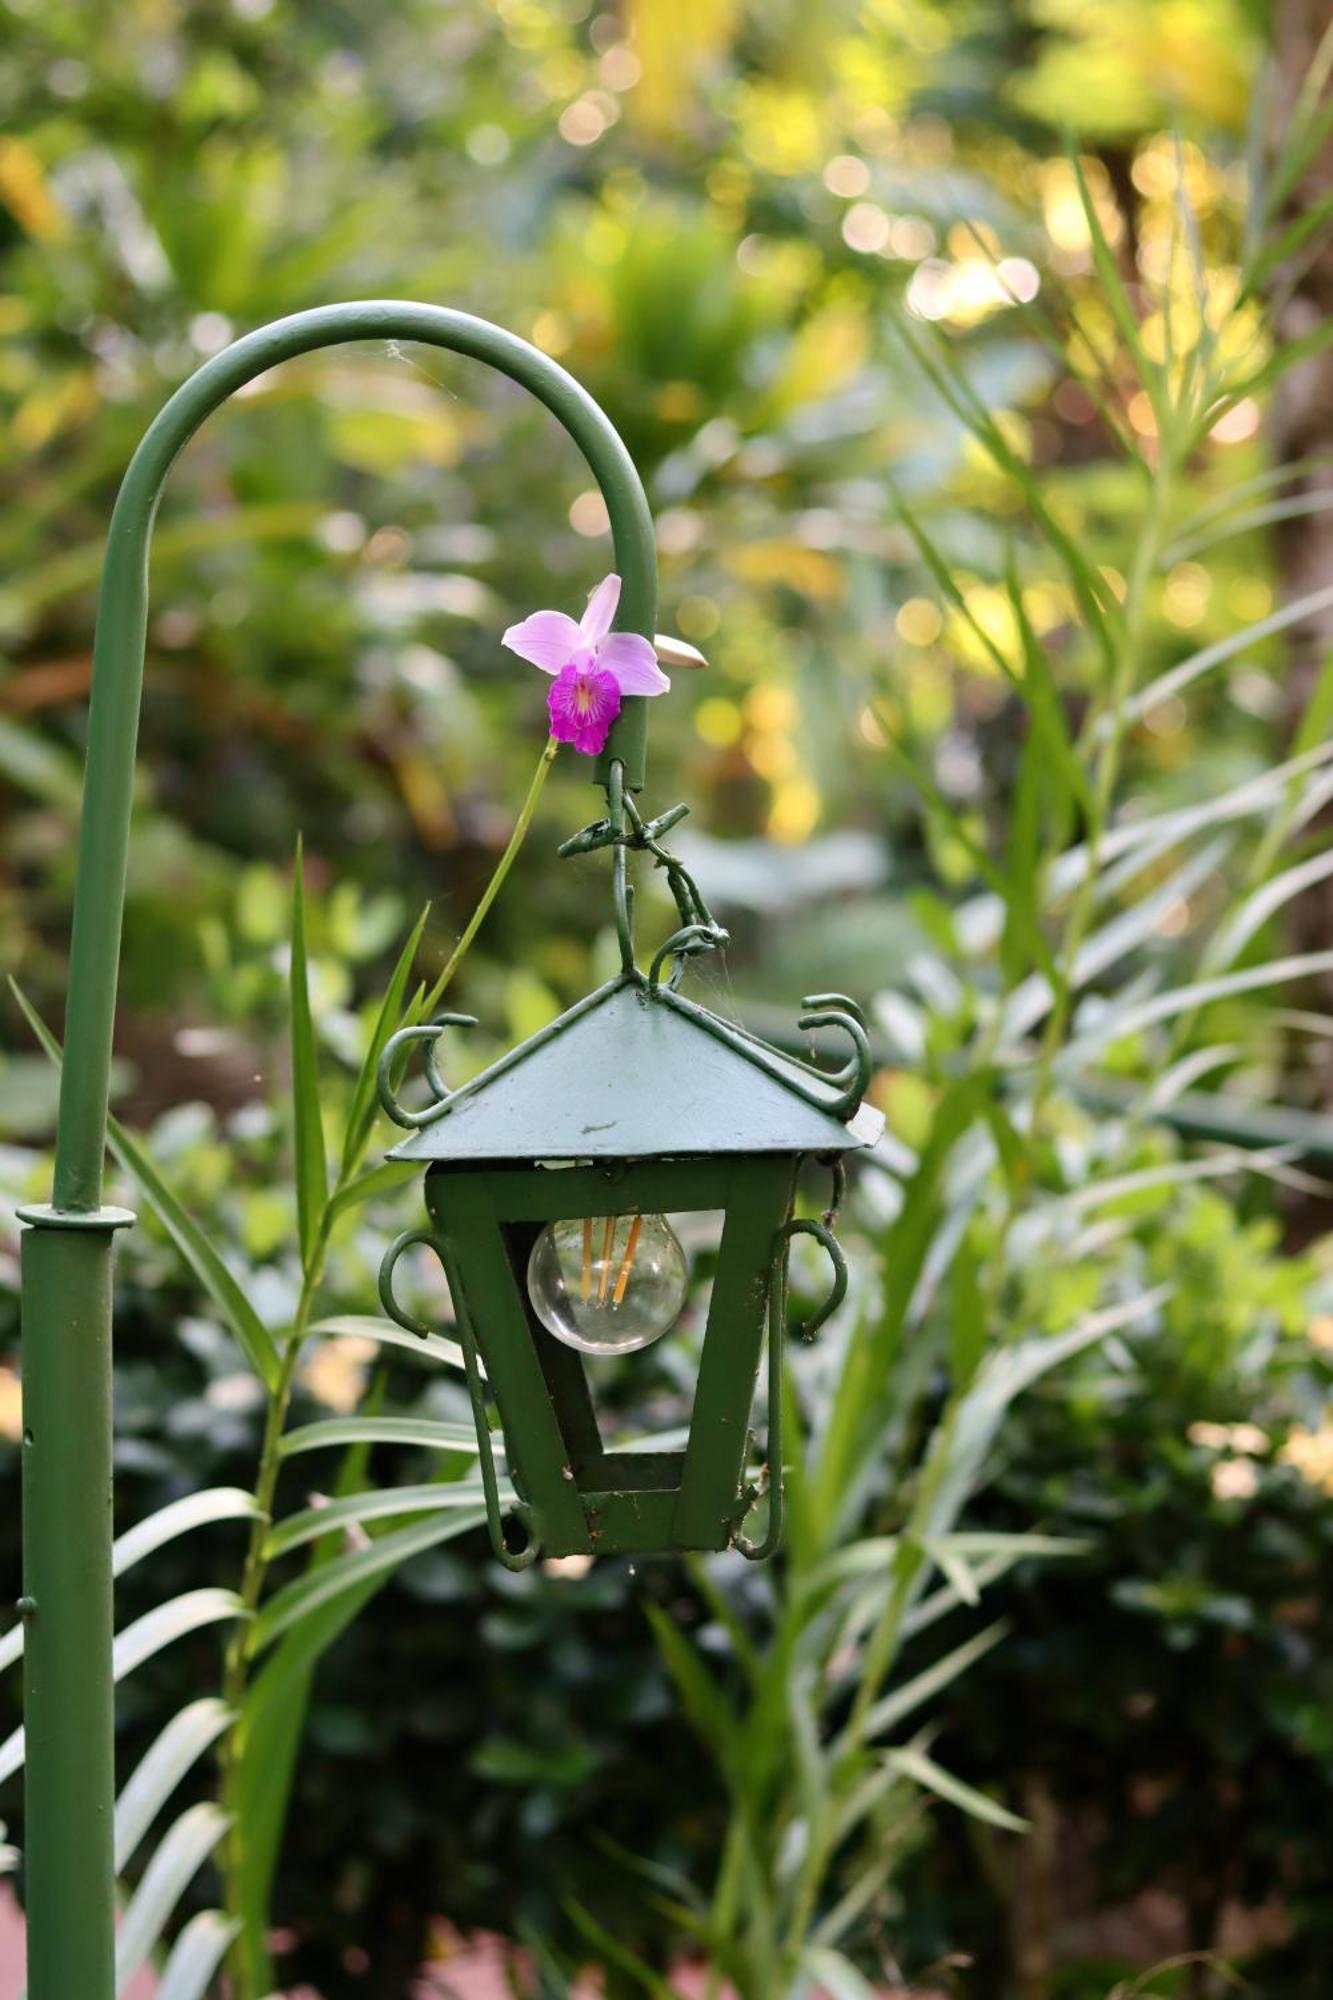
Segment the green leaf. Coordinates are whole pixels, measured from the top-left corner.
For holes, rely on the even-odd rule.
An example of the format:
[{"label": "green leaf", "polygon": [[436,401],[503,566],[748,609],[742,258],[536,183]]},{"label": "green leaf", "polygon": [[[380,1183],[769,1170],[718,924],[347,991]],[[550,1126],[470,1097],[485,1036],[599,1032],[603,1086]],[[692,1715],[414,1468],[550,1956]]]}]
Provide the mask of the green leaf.
[{"label": "green leaf", "polygon": [[[265,1544],[265,1555],[270,1561],[326,1534],[336,1534],[351,1525],[412,1513],[427,1514],[485,1505],[481,1482],[471,1480],[449,1484],[435,1483],[378,1489],[349,1495],[294,1513],[274,1526]],[[506,1482],[499,1482],[502,1504],[511,1505],[514,1497]]]},{"label": "green leaf", "polygon": [[818,1983],[827,2000],[875,2000],[879,1992],[844,1955],[831,1948],[811,1945],[801,1953],[800,1969]]},{"label": "green leaf", "polygon": [[310,1274],[324,1222],[324,1211],[328,1196],[328,1177],[320,1103],[317,1046],[310,1007],[303,881],[303,848],[299,839],[296,852],[291,915],[290,1016],[294,1148],[299,1240],[304,1270]]},{"label": "green leaf", "polygon": [[877,1430],[880,1399],[889,1380],[915,1290],[935,1233],[947,1166],[960,1137],[973,1126],[983,1103],[995,1087],[990,1072],[981,1071],[947,1086],[936,1105],[928,1140],[907,1185],[903,1206],[886,1235],[884,1246],[884,1298],[877,1319],[865,1336],[851,1343],[829,1416],[818,1461],[816,1509],[821,1520],[832,1523],[846,1503],[856,1467],[864,1465],[867,1436]]},{"label": "green leaf", "polygon": [[259,1611],[253,1629],[253,1647],[258,1653],[305,1618],[348,1593],[355,1595],[364,1584],[382,1575],[388,1575],[412,1557],[485,1522],[484,1505],[452,1513],[443,1519],[429,1518],[316,1567],[276,1593]]},{"label": "green leaf", "polygon": [[[189,1495],[161,1509],[121,1535],[113,1544],[112,1559],[113,1576],[119,1578],[151,1553],[192,1529],[219,1521],[253,1519],[259,1511],[252,1495],[240,1489],[214,1488]],[[17,1662],[24,1650],[24,1627],[20,1623],[0,1639],[0,1671]]]},{"label": "green leaf", "polygon": [[[235,1947],[252,1990],[267,1993],[273,1985],[267,1946],[272,1885],[290,1804],[292,1783],[307,1711],[314,1668],[323,1653],[349,1625],[387,1580],[387,1575],[373,1578],[307,1617],[283,1639],[246,1690],[236,1740],[237,1761],[234,1796],[238,1819],[245,1829],[236,1887],[242,1927]],[[362,1446],[348,1451],[344,1470],[363,1455]],[[319,1546],[313,1562],[334,1559]]]},{"label": "green leaf", "polygon": [[222,1622],[244,1615],[244,1606],[237,1592],[219,1587],[205,1587],[182,1594],[145,1614],[116,1637],[113,1646],[113,1673],[117,1683],[174,1641],[211,1623]]},{"label": "green leaf", "polygon": [[366,1171],[337,1189],[329,1200],[327,1213],[330,1226],[347,1211],[381,1194],[387,1194],[419,1178],[420,1168],[415,1162],[386,1160],[379,1165]]},{"label": "green leaf", "polygon": [[1298,758],[1316,747],[1327,743],[1333,732],[1333,652],[1329,652],[1322,662],[1314,685],[1291,743],[1292,755]]},{"label": "green leaf", "polygon": [[731,1770],[740,1735],[740,1720],[732,1704],[690,1639],[664,1610],[648,1601],[643,1606],[668,1670],[680,1694],[689,1721],[723,1771]]},{"label": "green leaf", "polygon": [[924,1537],[919,1544],[955,1591],[961,1603],[974,1607],[980,1600],[981,1592],[976,1578],[964,1555],[951,1545],[948,1537]]},{"label": "green leaf", "polygon": [[1077,152],[1071,150],[1066,156],[1073,173],[1091,245],[1094,265],[1102,296],[1109,306],[1123,341],[1132,358],[1137,376],[1151,402],[1160,433],[1167,434],[1170,413],[1163,394],[1162,371],[1144,349],[1139,324],[1121,276],[1119,265],[1105,235],[1098,210],[1088,187],[1082,161]]},{"label": "green leaf", "polygon": [[175,1823],[149,1862],[128,1906],[116,1941],[116,1994],[121,1995],[157,1945],[182,1895],[221,1839],[230,1822],[218,1806],[206,1803],[192,1807]]},{"label": "green leaf", "polygon": [[427,1419],[376,1415],[346,1417],[322,1420],[288,1431],[281,1440],[280,1451],[284,1457],[326,1447],[362,1443],[387,1443],[424,1447],[431,1450],[475,1453],[479,1449],[475,1431],[470,1425]]},{"label": "green leaf", "polygon": [[36,732],[5,717],[0,717],[0,777],[49,805],[71,812],[77,811],[82,789],[82,776],[77,760]]},{"label": "green leaf", "polygon": [[206,1911],[195,1916],[180,1934],[169,1956],[156,1989],[156,2000],[205,2000],[212,1980],[240,1926],[217,1911]]},{"label": "green leaf", "polygon": [[210,1488],[186,1496],[169,1504],[141,1521],[118,1538],[113,1547],[113,1575],[120,1577],[148,1555],[182,1535],[202,1526],[224,1521],[252,1520],[261,1512],[252,1494],[237,1488]]},{"label": "green leaf", "polygon": [[[219,1588],[205,1588],[185,1593],[144,1615],[116,1637],[113,1646],[113,1677],[117,1684],[167,1645],[208,1624],[238,1617],[243,1611],[242,1601],[235,1592]],[[25,1753],[25,1733],[21,1727],[0,1745],[0,1784],[22,1767]]]},{"label": "green leaf", "polygon": [[[182,1258],[233,1331],[253,1367],[270,1390],[276,1386],[281,1369],[276,1343],[245,1295],[244,1290],[163,1179],[147,1153],[113,1117],[108,1122],[108,1148],[124,1170],[132,1175]],[[10,982],[16,1001],[40,1043],[57,1067],[62,1062],[60,1047],[12,978]]]},{"label": "green leaf", "polygon": [[[377,1103],[377,1069],[385,1044],[405,1019],[404,1004],[408,982],[429,913],[429,903],[422,911],[400,952],[379,1010],[354,1088],[346,1120],[345,1137],[339,1181],[344,1183],[362,1154],[374,1121]],[[351,1189],[343,1189],[342,1199],[347,1199]]]},{"label": "green leaf", "polygon": [[233,1716],[225,1703],[215,1698],[201,1698],[178,1713],[159,1734],[122,1789],[115,1806],[115,1865],[118,1874],[123,1871],[161,1808],[187,1772],[226,1729]]},{"label": "green leaf", "polygon": [[1333,972],[1333,949],[1285,958],[1181,986],[1138,1004],[1132,1001],[1108,1005],[1093,1027],[1068,1045],[1064,1060],[1071,1065],[1082,1063],[1091,1052],[1125,1036],[1137,1034],[1145,1028],[1224,998]]},{"label": "green leaf", "polygon": [[1120,709],[1118,723],[1103,717],[1096,733],[1104,736],[1112,726],[1124,727],[1215,668],[1273,636],[1333,605],[1333,585],[1325,585],[1285,604],[1263,618],[1227,635],[1183,660],[1129,697]]},{"label": "green leaf", "polygon": [[863,1723],[864,1740],[870,1741],[896,1725],[948,1686],[974,1663],[992,1650],[1006,1635],[1010,1628],[1008,1621],[998,1621],[963,1643],[883,1697],[868,1710]]},{"label": "green leaf", "polygon": [[989,1797],[945,1770],[921,1750],[908,1746],[886,1752],[886,1762],[895,1772],[961,1809],[970,1816],[1007,1831],[1026,1832],[1030,1823],[1006,1809]]},{"label": "green leaf", "polygon": [[603,1962],[612,1966],[636,1981],[653,2000],[680,2000],[676,1990],[598,1921],[582,1904],[567,1898],[564,1907],[576,1927],[595,1949]]},{"label": "green leaf", "polygon": [[441,1335],[417,1335],[378,1315],[353,1315],[334,1316],[316,1323],[310,1330],[312,1336],[374,1340],[379,1344],[399,1348],[409,1354],[463,1373],[466,1367],[463,1351],[459,1344]]}]

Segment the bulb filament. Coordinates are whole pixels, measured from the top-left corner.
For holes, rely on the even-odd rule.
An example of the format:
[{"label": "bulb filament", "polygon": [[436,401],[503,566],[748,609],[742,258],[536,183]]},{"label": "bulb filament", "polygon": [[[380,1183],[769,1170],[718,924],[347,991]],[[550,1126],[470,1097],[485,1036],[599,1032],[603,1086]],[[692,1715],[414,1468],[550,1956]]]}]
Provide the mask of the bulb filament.
[{"label": "bulb filament", "polygon": [[599,1280],[597,1302],[599,1307],[606,1304],[611,1274],[611,1258],[613,1254],[616,1217],[609,1216],[605,1219],[601,1253],[601,1266]]},{"label": "bulb filament", "polygon": [[613,1296],[613,1307],[618,1307],[622,1304],[631,1274],[636,1250],[643,1225],[643,1218],[641,1214],[634,1216],[631,1222],[625,1252],[617,1276]]},{"label": "bulb filament", "polygon": [[581,1296],[585,1302],[589,1299],[591,1290],[592,1254],[593,1231],[591,1217],[584,1217],[582,1227],[582,1257]]}]

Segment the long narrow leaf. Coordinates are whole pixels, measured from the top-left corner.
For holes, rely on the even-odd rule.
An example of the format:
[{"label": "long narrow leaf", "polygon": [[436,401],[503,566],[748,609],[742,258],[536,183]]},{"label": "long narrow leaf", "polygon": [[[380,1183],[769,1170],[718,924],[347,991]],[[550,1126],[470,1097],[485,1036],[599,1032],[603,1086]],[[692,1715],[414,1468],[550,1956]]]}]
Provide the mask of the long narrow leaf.
[{"label": "long narrow leaf", "polygon": [[970,1816],[1007,1831],[1027,1832],[1029,1823],[1000,1805],[989,1797],[945,1770],[921,1750],[908,1746],[886,1752],[886,1761],[894,1771],[962,1810]]},{"label": "long narrow leaf", "polygon": [[205,1697],[179,1712],[154,1741],[121,1791],[115,1806],[115,1865],[118,1873],[123,1871],[159,1811],[184,1776],[227,1727],[232,1713],[223,1701]]},{"label": "long narrow leaf", "polygon": [[404,1002],[408,982],[429,913],[429,904],[422,911],[403,946],[391,976],[376,1018],[357,1079],[348,1111],[340,1180],[345,1181],[363,1152],[375,1116],[377,1068],[385,1045],[404,1019]]},{"label": "long narrow leaf", "polygon": [[120,1681],[174,1641],[211,1623],[223,1622],[241,1616],[245,1608],[239,1595],[229,1589],[207,1587],[185,1593],[145,1614],[116,1637],[113,1647],[113,1674]]},{"label": "long narrow leaf", "polygon": [[217,1845],[229,1825],[228,1817],[218,1806],[206,1803],[190,1808],[171,1828],[149,1863],[128,1907],[116,1942],[116,1993],[121,1994],[157,1945],[182,1895]]},{"label": "long narrow leaf", "polygon": [[313,1336],[374,1340],[378,1344],[399,1348],[409,1354],[450,1368],[461,1373],[465,1371],[465,1357],[459,1344],[441,1335],[415,1335],[393,1322],[375,1315],[341,1315],[317,1322],[310,1330]]},{"label": "long narrow leaf", "polygon": [[800,1969],[819,1985],[820,1990],[830,2000],[876,2000],[878,1991],[846,1957],[832,1948],[811,1945],[801,1953]]},{"label": "long narrow leaf", "polygon": [[1010,1628],[1006,1621],[998,1621],[969,1639],[892,1691],[869,1709],[863,1724],[864,1740],[870,1741],[896,1725],[949,1685],[970,1666],[989,1652],[1003,1639]]},{"label": "long narrow leaf", "polygon": [[476,1506],[471,1510],[457,1511],[442,1518],[429,1518],[315,1568],[276,1593],[261,1609],[254,1624],[254,1649],[258,1653],[307,1616],[347,1593],[356,1593],[367,1581],[398,1569],[405,1561],[485,1522],[485,1506]]},{"label": "long narrow leaf", "polygon": [[[170,1643],[208,1624],[237,1617],[243,1610],[241,1599],[233,1591],[217,1588],[206,1588],[186,1593],[149,1612],[116,1637],[113,1647],[113,1678],[118,1683]],[[21,1727],[0,1745],[0,1784],[22,1767],[25,1753],[25,1733]]]},{"label": "long narrow leaf", "polygon": [[[113,1543],[112,1560],[113,1576],[120,1577],[155,1550],[195,1528],[219,1521],[253,1519],[258,1511],[253,1496],[240,1489],[214,1488],[187,1496],[162,1508],[124,1533]],[[16,1662],[24,1654],[24,1626],[20,1624],[0,1638],[0,1672]]]},{"label": "long narrow leaf", "polygon": [[1285,958],[1172,989],[1149,1000],[1120,1007],[1109,1004],[1094,1025],[1069,1044],[1061,1060],[1062,1067],[1080,1065],[1090,1053],[1124,1037],[1137,1034],[1145,1028],[1224,998],[1333,972],[1333,949]]},{"label": "long narrow leaf", "polygon": [[156,2000],[204,2000],[213,1979],[238,1929],[237,1924],[217,1911],[206,1911],[195,1916],[181,1933],[167,1960],[156,1991]]},{"label": "long narrow leaf", "polygon": [[384,1416],[352,1417],[321,1420],[286,1432],[279,1447],[284,1457],[322,1448],[360,1443],[391,1443],[443,1451],[477,1452],[477,1439],[473,1426],[430,1419]]},{"label": "long narrow leaf", "polygon": [[[484,1491],[479,1481],[472,1480],[449,1484],[433,1483],[380,1489],[348,1495],[295,1513],[274,1526],[265,1544],[265,1555],[272,1560],[314,1540],[366,1522],[415,1513],[424,1515],[484,1505]],[[506,1482],[500,1482],[501,1504],[511,1504],[514,1495]]]},{"label": "long narrow leaf", "polygon": [[[1120,711],[1118,727],[1134,721],[1169,697],[1175,695],[1207,673],[1254,646],[1333,605],[1333,585],[1326,585],[1294,600],[1236,632],[1231,633],[1191,655],[1128,698]],[[1098,726],[1097,734],[1106,734],[1116,722],[1107,716]]]},{"label": "long narrow leaf", "polygon": [[[271,1390],[276,1385],[281,1366],[276,1345],[239,1284],[200,1228],[174,1195],[141,1145],[113,1118],[108,1121],[108,1148],[124,1170],[132,1175],[176,1249],[232,1329],[255,1370]],[[59,1068],[62,1060],[60,1047],[12,978],[10,985],[20,1009],[46,1053]]]}]

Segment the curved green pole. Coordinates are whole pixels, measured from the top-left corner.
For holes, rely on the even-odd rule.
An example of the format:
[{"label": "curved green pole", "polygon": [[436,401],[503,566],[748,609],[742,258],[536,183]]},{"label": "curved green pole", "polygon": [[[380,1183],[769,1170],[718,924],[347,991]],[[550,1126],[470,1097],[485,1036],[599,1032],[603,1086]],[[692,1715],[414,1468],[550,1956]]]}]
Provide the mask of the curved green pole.
[{"label": "curved green pole", "polygon": [[[114,2000],[114,1933],[111,1519],[111,1262],[114,1231],[133,1218],[101,1203],[110,1070],[147,613],[149,544],[163,483],[178,454],[207,416],[240,387],[290,357],[342,342],[370,339],[423,342],[484,361],[529,390],[555,415],[581,450],[606,500],[622,587],[618,625],[653,636],[657,572],[651,518],[640,480],[622,440],[598,405],[561,367],[520,338],[467,314],[409,301],[362,301],[300,313],[263,327],[212,358],[173,395],[143,438],[124,479],[112,519],[99,600],[52,1205],[24,1209],[23,1276],[24,1448],[23,1452],[26,1781],[26,1861],[30,2000]],[[645,701],[627,699],[594,775],[605,784],[616,759],[634,789],[643,783]]]}]

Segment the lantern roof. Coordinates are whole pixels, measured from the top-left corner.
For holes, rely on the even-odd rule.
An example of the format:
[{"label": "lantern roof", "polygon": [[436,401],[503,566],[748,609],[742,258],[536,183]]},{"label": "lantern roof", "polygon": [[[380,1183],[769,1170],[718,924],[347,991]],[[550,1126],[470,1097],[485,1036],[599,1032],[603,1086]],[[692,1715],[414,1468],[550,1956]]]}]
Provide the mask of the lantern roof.
[{"label": "lantern roof", "polygon": [[389,1157],[425,1162],[637,1159],[726,1154],[837,1153],[873,1145],[883,1129],[883,1115],[866,1104],[848,1111],[844,1085],[785,1055],[669,989],[629,974],[599,989],[455,1091]]}]

